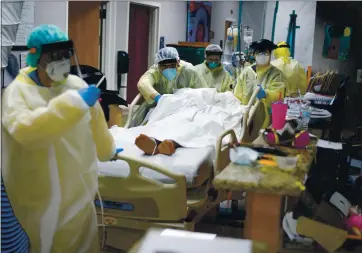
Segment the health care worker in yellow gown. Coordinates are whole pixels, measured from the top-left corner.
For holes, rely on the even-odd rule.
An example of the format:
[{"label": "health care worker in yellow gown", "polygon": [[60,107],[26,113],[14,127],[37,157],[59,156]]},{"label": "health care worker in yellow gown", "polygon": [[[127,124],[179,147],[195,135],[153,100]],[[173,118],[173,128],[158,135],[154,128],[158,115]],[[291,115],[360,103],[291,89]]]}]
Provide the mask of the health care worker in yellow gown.
[{"label": "health care worker in yellow gown", "polygon": [[[234,90],[234,95],[240,100],[242,104],[247,105],[256,86],[261,86],[261,89],[257,95],[257,98],[262,100],[265,107],[266,115],[269,115],[272,102],[277,102],[281,93],[283,98],[285,86],[282,74],[280,70],[270,64],[271,52],[277,47],[274,43],[263,38],[262,40],[253,42],[250,47],[254,52],[256,63],[248,67],[247,66],[238,78],[237,84]],[[270,121],[270,117],[266,117],[264,121],[263,128],[268,127]]]},{"label": "health care worker in yellow gown", "polygon": [[72,41],[69,41],[67,35],[54,25],[43,25],[33,29],[26,44],[30,50],[27,59],[28,68],[22,69],[18,76],[6,89],[3,95],[2,113],[3,135],[3,163],[2,174],[7,192],[15,214],[28,236],[32,253],[100,253],[94,199],[97,188],[97,158],[101,161],[107,161],[123,149],[116,149],[113,138],[108,130],[104,115],[98,100],[101,91],[93,85],[89,86],[80,78],[70,74],[70,59],[74,51]]},{"label": "health care worker in yellow gown", "polygon": [[304,69],[297,60],[290,58],[290,49],[289,51],[290,46],[285,42],[281,42],[277,44],[278,48],[274,50],[274,55],[276,59],[270,63],[277,68],[282,71],[285,83],[286,89],[286,96],[296,95],[300,93],[301,94],[305,94],[307,87],[307,78],[306,73]]},{"label": "health care worker in yellow gown", "polygon": [[205,48],[205,61],[200,64],[195,66],[196,71],[203,77],[207,84],[209,88],[216,88],[218,92],[222,92],[231,91],[233,87],[233,80],[229,73],[225,71],[221,63],[221,59],[223,51],[219,45],[211,44]]},{"label": "health care worker in yellow gown", "polygon": [[177,89],[186,88],[207,88],[207,84],[190,63],[187,63],[180,60],[178,52],[174,47],[166,47],[161,49],[156,53],[155,60],[155,64],[148,69],[141,77],[137,85],[139,91],[145,100],[145,101],[137,110],[132,120],[131,126],[136,126],[140,125],[151,107],[155,106],[163,94],[173,94]]}]

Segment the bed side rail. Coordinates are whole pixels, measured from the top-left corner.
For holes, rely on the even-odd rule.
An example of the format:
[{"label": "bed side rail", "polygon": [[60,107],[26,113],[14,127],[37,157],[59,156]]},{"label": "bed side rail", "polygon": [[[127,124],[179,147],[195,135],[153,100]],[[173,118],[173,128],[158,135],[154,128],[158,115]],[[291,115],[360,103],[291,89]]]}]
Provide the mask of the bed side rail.
[{"label": "bed side rail", "polygon": [[116,157],[121,160],[125,161],[129,164],[131,168],[130,172],[129,177],[137,177],[142,176],[140,177],[145,178],[140,174],[138,169],[142,167],[150,169],[167,176],[168,177],[174,180],[177,184],[186,189],[186,180],[184,175],[177,173],[172,172],[164,167],[160,165],[156,165],[156,164],[131,157],[119,153]]},{"label": "bed side rail", "polygon": [[[238,143],[238,141],[234,130],[230,129],[225,131],[218,139],[216,145],[216,149],[215,172],[218,173],[224,169],[230,162],[229,154],[229,150],[233,145]],[[249,128],[253,127],[252,124],[253,119],[258,110],[255,110],[259,105],[261,103],[259,99],[255,96],[257,95],[261,88],[257,87],[254,91],[245,110],[243,117],[242,125],[241,142],[244,140],[249,130]],[[223,145],[223,139],[230,135],[231,138],[228,145]]]},{"label": "bed side rail", "polygon": [[[238,143],[236,135],[234,131],[235,130],[229,129],[231,130],[226,130],[218,139],[216,145],[216,149],[215,170],[215,174],[216,174],[223,170],[230,162],[229,154],[229,150],[232,146],[237,144]],[[229,144],[223,145],[223,141],[226,136],[230,136]]]},{"label": "bed side rail", "polygon": [[[132,206],[132,211],[128,210],[112,209],[107,209],[107,214],[112,214],[118,217],[126,217],[134,219],[157,220],[179,220],[187,217],[187,185],[185,176],[180,174],[171,172],[161,165],[159,165],[121,154],[116,155],[118,159],[127,162],[130,168],[128,176],[120,177],[101,175],[98,176],[99,190],[103,200],[107,200]],[[162,174],[172,179],[170,183],[163,183],[157,180],[142,175],[139,168],[152,170]]]}]

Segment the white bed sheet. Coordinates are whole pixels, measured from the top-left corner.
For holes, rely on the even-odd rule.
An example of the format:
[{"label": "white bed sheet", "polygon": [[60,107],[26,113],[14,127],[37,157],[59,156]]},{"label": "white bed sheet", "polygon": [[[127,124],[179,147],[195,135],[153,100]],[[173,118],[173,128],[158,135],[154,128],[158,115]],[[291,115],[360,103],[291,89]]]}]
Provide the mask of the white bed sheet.
[{"label": "white bed sheet", "polygon": [[[159,101],[157,106],[149,117],[147,125],[135,127],[127,129],[118,127],[112,127],[110,131],[117,143],[117,147],[122,147],[124,142],[130,143],[134,143],[136,139],[141,133],[161,141],[168,139],[172,140],[184,147],[193,148],[215,147],[217,139],[225,130],[233,129],[239,138],[241,131],[241,125],[244,109],[240,102],[231,92],[219,93],[214,88],[193,89],[186,88],[178,90],[175,94],[164,94]],[[225,138],[226,143],[229,138]]]},{"label": "white bed sheet", "polygon": [[[182,174],[180,175],[185,175],[187,184],[188,186],[192,186],[194,180],[198,175],[200,166],[205,162],[207,162],[211,168],[213,166],[214,154],[214,148],[210,147],[202,148],[180,148],[171,156],[167,156],[160,154],[153,156],[144,155],[142,151],[138,149],[135,145],[128,145],[124,147],[123,155],[136,158],[142,160],[153,163],[160,166],[160,165],[172,172]],[[99,174],[109,176],[126,178],[129,173],[129,167],[128,163],[122,160],[116,160],[118,161],[103,162],[99,162]],[[174,180],[162,174],[147,168],[140,167],[140,174],[147,178],[159,181],[166,184],[174,183]]]},{"label": "white bed sheet", "polygon": [[[117,127],[112,127],[110,131],[114,138],[117,147],[125,148],[121,155],[132,157],[160,165],[172,172],[179,173],[185,175],[188,185],[192,185],[194,178],[198,175],[199,169],[203,162],[207,162],[213,166],[217,138],[226,130],[230,129],[234,129],[237,135],[241,132],[241,121],[243,114],[244,108],[231,92],[221,93],[217,93],[216,89],[185,89],[178,90],[174,95],[169,94],[162,97],[154,111],[149,115],[149,120],[146,126],[135,127],[128,129]],[[144,155],[142,151],[135,146],[135,139],[140,134],[144,134],[162,141],[166,139],[170,139],[175,141],[185,148],[176,149],[176,153],[171,156],[160,155],[150,156]],[[99,163],[100,173],[104,175],[119,177],[126,177],[129,172],[129,167],[127,163],[119,160],[111,162]],[[141,175],[166,183],[173,183],[172,179],[153,170],[141,168]],[[223,140],[228,143],[228,137]]]}]

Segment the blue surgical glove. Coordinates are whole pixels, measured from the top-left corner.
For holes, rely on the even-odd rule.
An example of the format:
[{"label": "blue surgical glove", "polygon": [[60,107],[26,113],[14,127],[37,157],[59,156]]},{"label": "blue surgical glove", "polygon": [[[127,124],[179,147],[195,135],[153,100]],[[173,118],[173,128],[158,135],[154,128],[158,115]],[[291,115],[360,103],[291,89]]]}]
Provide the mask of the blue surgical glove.
[{"label": "blue surgical glove", "polygon": [[161,97],[160,93],[159,95],[155,96],[154,100],[157,104],[158,102]]},{"label": "blue surgical glove", "polygon": [[124,149],[122,148],[116,148],[114,156],[112,159],[113,160],[117,160],[117,157],[118,153],[122,152]]},{"label": "blue surgical glove", "polygon": [[125,149],[121,148],[116,148],[116,154],[117,154],[123,151]]},{"label": "blue surgical glove", "polygon": [[79,95],[81,96],[87,105],[91,107],[96,103],[100,96],[101,92],[95,85],[90,85],[89,87],[82,89],[78,90]]},{"label": "blue surgical glove", "polygon": [[266,97],[266,93],[265,90],[260,86],[262,85],[259,85],[257,86],[261,88],[259,92],[258,92],[256,96],[258,99],[262,99]]}]

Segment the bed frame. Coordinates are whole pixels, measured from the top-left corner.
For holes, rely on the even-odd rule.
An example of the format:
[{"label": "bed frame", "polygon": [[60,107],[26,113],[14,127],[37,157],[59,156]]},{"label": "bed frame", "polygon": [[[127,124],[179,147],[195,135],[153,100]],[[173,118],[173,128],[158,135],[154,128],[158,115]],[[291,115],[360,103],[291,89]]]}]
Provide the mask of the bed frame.
[{"label": "bed frame", "polygon": [[[221,202],[226,200],[227,191],[217,191],[213,188],[211,183],[215,175],[221,172],[230,162],[229,151],[238,141],[236,135],[233,130],[226,130],[218,139],[216,145],[216,156],[213,169],[210,174],[207,180],[197,188],[188,188],[186,182],[184,175],[174,173],[162,166],[122,155],[122,153],[118,154],[117,158],[128,163],[130,168],[128,177],[122,178],[118,178],[101,175],[99,177],[99,191],[104,201],[111,197],[113,202],[122,203],[126,208],[128,203],[132,203],[133,210],[129,211],[125,210],[117,210],[105,208],[102,216],[102,209],[97,206],[97,211],[99,223],[104,222],[105,226],[100,232],[105,231],[106,235],[104,244],[123,250],[128,250],[136,241],[140,239],[146,230],[151,227],[166,227],[193,231],[195,224],[199,222],[205,215],[209,211],[217,206]],[[243,118],[248,120],[243,120],[243,131],[241,137],[241,141],[256,139],[261,127],[256,132],[255,127],[254,120],[258,112],[264,111],[257,108],[263,107],[258,99],[253,107],[258,89],[253,94],[252,98],[246,108]],[[150,169],[156,171],[165,175],[173,180],[174,184],[165,184],[142,176],[139,171],[141,167]],[[141,96],[139,94],[131,104],[126,126],[130,125],[134,108],[140,100]],[[119,191],[119,198],[114,199],[114,190]],[[229,144],[223,145],[223,140],[229,136]]]}]

